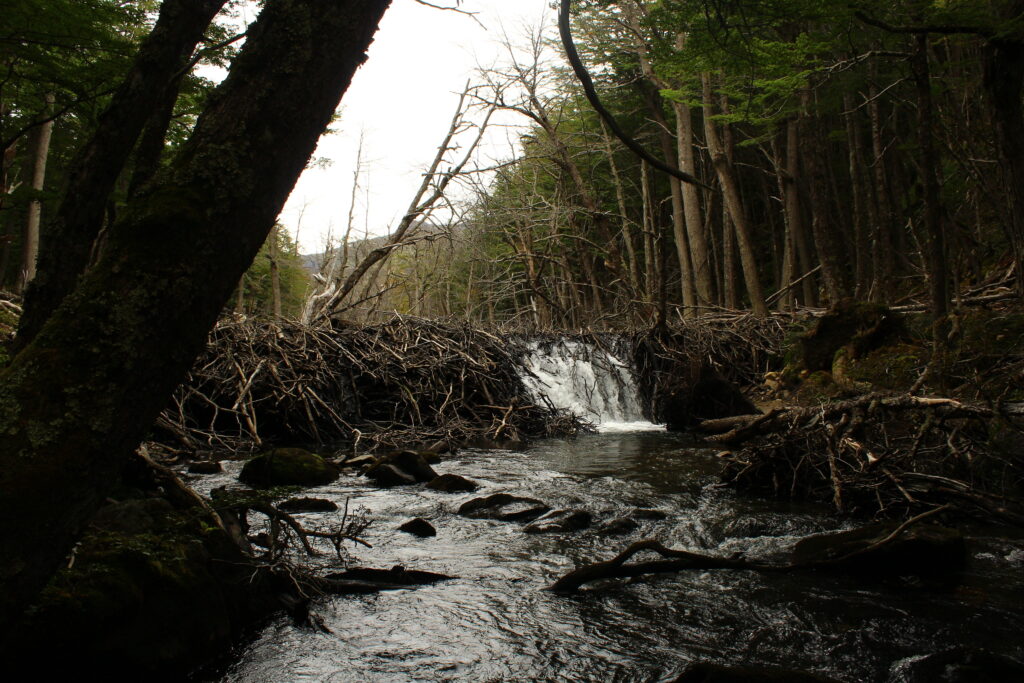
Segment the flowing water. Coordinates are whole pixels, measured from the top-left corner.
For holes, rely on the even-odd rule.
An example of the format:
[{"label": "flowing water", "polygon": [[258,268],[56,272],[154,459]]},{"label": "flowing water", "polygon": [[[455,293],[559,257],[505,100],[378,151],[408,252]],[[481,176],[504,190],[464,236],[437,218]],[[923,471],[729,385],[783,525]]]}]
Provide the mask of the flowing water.
[{"label": "flowing water", "polygon": [[[417,486],[381,489],[354,475],[307,493],[364,507],[375,521],[365,535],[374,548],[353,548],[353,565],[386,567],[398,564],[457,577],[435,585],[363,596],[327,597],[314,604],[329,633],[294,625],[288,617],[276,618],[231,655],[231,662],[203,679],[235,682],[330,681],[669,681],[691,661],[748,662],[817,671],[842,681],[898,681],[915,658],[960,644],[1022,658],[1024,623],[1024,539],[1010,539],[983,529],[971,530],[969,568],[957,587],[935,587],[908,581],[886,582],[816,574],[764,575],[751,571],[690,571],[598,585],[575,596],[556,595],[543,589],[576,565],[609,558],[639,538],[656,538],[669,546],[726,554],[742,550],[754,557],[775,557],[802,535],[844,526],[820,508],[746,499],[715,486],[718,467],[713,451],[666,431],[607,431],[573,439],[541,441],[523,452],[465,449],[436,466],[437,471],[459,473],[482,485],[475,494],[447,494]],[[463,518],[453,513],[464,500],[501,491],[538,498],[557,508],[583,508],[595,514],[594,527],[571,533],[529,535],[520,524]],[[665,519],[641,519],[639,528],[624,536],[602,536],[599,524],[640,509],[661,511]],[[437,527],[437,537],[421,539],[395,530],[398,525],[419,515]],[[233,482],[241,463],[227,463],[227,473],[197,480],[198,491]],[[338,518],[333,513],[301,515],[306,525]],[[636,429],[637,413],[615,416]]]}]

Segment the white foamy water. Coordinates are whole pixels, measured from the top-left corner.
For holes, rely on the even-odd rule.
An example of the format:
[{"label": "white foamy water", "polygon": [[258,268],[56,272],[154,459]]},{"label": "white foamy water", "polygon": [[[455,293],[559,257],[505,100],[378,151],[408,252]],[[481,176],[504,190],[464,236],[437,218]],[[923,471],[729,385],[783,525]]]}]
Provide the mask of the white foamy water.
[{"label": "white foamy water", "polygon": [[547,399],[553,406],[567,410],[578,416],[591,422],[602,432],[630,432],[660,430],[665,427],[645,421],[639,400],[637,388],[628,365],[610,353],[590,345],[568,340],[561,340],[553,343],[532,342],[525,363],[530,372],[522,380],[538,400]]}]

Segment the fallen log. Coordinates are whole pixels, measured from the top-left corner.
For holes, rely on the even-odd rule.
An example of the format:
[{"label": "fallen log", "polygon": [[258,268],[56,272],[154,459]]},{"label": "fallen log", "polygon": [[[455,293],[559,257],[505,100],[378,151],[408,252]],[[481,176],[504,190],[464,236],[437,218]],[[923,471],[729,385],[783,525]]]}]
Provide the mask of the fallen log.
[{"label": "fallen log", "polygon": [[[941,506],[916,516],[900,524],[874,525],[853,530],[807,537],[793,546],[791,562],[776,564],[747,559],[740,552],[727,557],[669,548],[656,539],[647,539],[636,542],[611,559],[578,567],[558,579],[548,590],[560,593],[575,592],[585,584],[600,580],[675,572],[692,569],[737,569],[771,573],[798,571],[856,569],[873,575],[927,573],[954,571],[962,566],[964,554],[963,537],[956,531],[932,525],[923,525],[912,535],[907,531],[924,520],[947,510],[949,506]],[[663,559],[629,563],[634,556],[645,551],[657,553]],[[902,552],[893,551],[898,544],[903,544]],[[944,554],[949,561],[935,561]],[[895,556],[901,556],[901,562],[892,562]]]}]

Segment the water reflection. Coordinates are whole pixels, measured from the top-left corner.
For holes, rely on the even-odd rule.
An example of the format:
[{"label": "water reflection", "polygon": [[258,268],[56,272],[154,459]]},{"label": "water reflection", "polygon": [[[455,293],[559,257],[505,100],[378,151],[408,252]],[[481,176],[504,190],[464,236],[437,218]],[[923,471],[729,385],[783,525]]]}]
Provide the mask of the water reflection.
[{"label": "water reflection", "polygon": [[[842,681],[886,680],[896,661],[960,644],[1021,656],[1024,594],[1017,557],[1024,561],[1024,541],[978,530],[966,583],[953,590],[936,590],[910,585],[870,584],[843,576],[768,575],[739,571],[694,571],[608,584],[576,597],[555,596],[542,588],[578,563],[608,558],[637,538],[656,537],[669,545],[770,556],[802,535],[844,524],[814,508],[740,499],[714,486],[715,453],[669,433],[595,434],[569,441],[545,441],[525,453],[466,451],[436,469],[457,472],[484,485],[478,494],[445,494],[418,487],[378,491],[358,476],[318,490],[315,495],[342,501],[348,497],[370,509],[376,521],[368,533],[374,549],[356,551],[361,565],[388,566],[398,563],[459,576],[453,581],[413,590],[325,600],[316,606],[333,634],[313,633],[279,619],[237,652],[231,665],[206,679],[252,683],[266,681],[659,681],[678,673],[688,661],[753,662],[819,671]],[[663,511],[665,519],[642,519],[635,533],[611,539],[592,529],[571,534],[526,535],[518,525],[462,518],[452,513],[464,499],[499,491],[537,497],[556,507],[583,507],[593,512],[599,523],[640,507]],[[411,516],[425,516],[439,529],[436,538],[416,539],[394,529]],[[202,483],[206,488],[230,481],[230,473]]]}]

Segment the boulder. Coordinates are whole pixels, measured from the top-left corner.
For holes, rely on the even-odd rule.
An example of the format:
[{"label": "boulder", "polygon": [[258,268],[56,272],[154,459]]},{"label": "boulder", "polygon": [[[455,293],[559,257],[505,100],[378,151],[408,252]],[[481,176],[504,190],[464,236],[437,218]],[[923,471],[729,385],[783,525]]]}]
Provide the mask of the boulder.
[{"label": "boulder", "polygon": [[542,515],[524,528],[524,532],[537,534],[542,533],[553,533],[575,531],[589,527],[593,518],[590,512],[583,510],[557,509]]},{"label": "boulder", "polygon": [[[802,539],[794,547],[791,558],[794,564],[836,563],[836,568],[886,576],[931,575],[957,572],[962,569],[966,561],[966,548],[963,535],[957,530],[935,525],[919,524],[910,527],[894,540],[875,549],[861,552],[891,535],[898,523],[877,523],[842,532],[819,534]],[[859,552],[848,560],[841,559]]]},{"label": "boulder", "polygon": [[189,464],[187,471],[192,474],[201,474],[206,475],[211,474],[215,474],[223,472],[223,467],[219,461],[196,461]]},{"label": "boulder", "polygon": [[479,488],[479,485],[468,479],[459,475],[450,473],[445,473],[432,480],[427,484],[427,488],[445,492],[469,492],[474,491]]},{"label": "boulder", "polygon": [[314,512],[329,512],[338,510],[338,505],[332,501],[325,499],[317,498],[303,497],[301,498],[292,498],[277,504],[277,508],[284,512],[291,513]]},{"label": "boulder", "polygon": [[365,474],[380,486],[392,486],[428,482],[438,478],[437,474],[421,454],[414,451],[404,450],[392,452],[380,458],[366,470]]},{"label": "boulder", "polygon": [[406,522],[399,526],[399,530],[422,538],[436,536],[436,531],[435,527],[425,520],[421,518],[415,518]]},{"label": "boulder", "polygon": [[552,509],[541,501],[532,498],[515,496],[507,493],[497,493],[484,497],[475,498],[461,505],[458,510],[458,514],[465,517],[481,519],[492,519],[500,521],[521,521],[530,522]]},{"label": "boulder", "polygon": [[339,470],[319,456],[299,448],[276,448],[252,459],[247,462],[239,475],[239,480],[251,486],[263,488],[288,485],[311,486],[324,485],[334,482],[339,476]]}]

